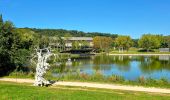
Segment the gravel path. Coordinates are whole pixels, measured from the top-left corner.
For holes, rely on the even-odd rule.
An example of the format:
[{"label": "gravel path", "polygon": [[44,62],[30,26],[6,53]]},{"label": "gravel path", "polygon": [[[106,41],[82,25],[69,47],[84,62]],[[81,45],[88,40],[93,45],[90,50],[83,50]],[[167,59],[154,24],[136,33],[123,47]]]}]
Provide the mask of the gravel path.
[{"label": "gravel path", "polygon": [[[166,93],[170,94],[170,89],[153,88],[138,86],[132,86],[112,84],[103,84],[97,83],[81,82],[57,82],[52,85],[54,86],[60,85],[65,86],[71,86],[86,87],[95,88],[110,89],[120,90],[135,91],[147,92],[158,93]],[[7,81],[11,82],[24,83],[32,83],[35,81],[31,79],[22,79],[6,78],[0,78],[0,81]]]}]

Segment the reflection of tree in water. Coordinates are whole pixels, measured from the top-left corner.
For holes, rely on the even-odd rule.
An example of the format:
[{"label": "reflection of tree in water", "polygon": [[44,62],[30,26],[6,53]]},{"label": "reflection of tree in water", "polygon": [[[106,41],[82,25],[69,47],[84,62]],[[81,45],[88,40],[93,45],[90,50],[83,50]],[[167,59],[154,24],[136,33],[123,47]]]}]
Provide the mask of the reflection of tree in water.
[{"label": "reflection of tree in water", "polygon": [[170,70],[170,61],[163,60],[159,60],[159,56],[152,56],[148,57],[142,57],[140,63],[140,68],[142,72],[146,73],[150,73],[156,71],[166,70]]},{"label": "reflection of tree in water", "polygon": [[116,66],[116,68],[117,66],[119,70],[121,70],[128,71],[130,68],[130,62],[131,60],[129,56],[113,56],[105,55],[101,55],[99,56],[95,56],[95,58],[93,60],[93,64],[95,65],[93,69],[96,70],[111,70],[111,69],[114,63]]},{"label": "reflection of tree in water", "polygon": [[113,68],[115,67],[120,71],[129,71],[132,65],[133,66],[134,66],[132,62],[138,62],[139,64],[139,68],[140,68],[142,72],[146,73],[150,73],[154,71],[160,71],[164,69],[165,70],[170,70],[170,60],[159,60],[159,57],[157,56],[115,56],[102,55],[98,56],[94,56],[90,58],[82,58],[72,59],[72,65],[70,66],[66,66],[66,61],[61,64],[63,65],[55,67],[51,70],[55,73],[59,73],[76,72],[80,71],[80,72],[85,70],[88,69],[90,70],[93,69],[93,71],[98,72],[105,71],[109,71]]},{"label": "reflection of tree in water", "polygon": [[118,68],[119,70],[128,71],[130,70],[130,64],[131,60],[130,56],[113,56],[115,57],[114,60],[115,58],[114,63]]},{"label": "reflection of tree in water", "polygon": [[52,73],[61,73],[59,74],[64,73],[66,73],[71,72],[69,73],[80,71],[79,68],[81,67],[85,67],[83,66],[89,62],[89,57],[88,59],[86,58],[82,59],[84,58],[80,58],[78,59],[72,59],[69,63],[67,60],[62,62],[60,66],[57,66],[53,67],[52,71],[54,72]]},{"label": "reflection of tree in water", "polygon": [[111,66],[113,58],[112,60],[111,57],[106,55],[101,55],[99,56],[95,56],[93,59],[93,65],[94,63],[93,70],[97,71],[96,72],[100,71],[104,71],[111,70],[111,67],[113,66]]}]

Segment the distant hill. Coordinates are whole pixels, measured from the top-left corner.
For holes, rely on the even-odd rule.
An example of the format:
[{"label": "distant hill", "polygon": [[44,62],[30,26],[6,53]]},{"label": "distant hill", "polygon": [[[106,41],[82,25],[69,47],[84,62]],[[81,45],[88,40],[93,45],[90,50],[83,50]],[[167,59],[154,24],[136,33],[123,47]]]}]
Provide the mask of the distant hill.
[{"label": "distant hill", "polygon": [[59,36],[63,37],[66,36],[81,37],[88,37],[103,36],[115,38],[119,35],[115,34],[106,33],[94,32],[87,32],[87,33],[82,31],[72,30],[58,29],[44,29],[30,28],[23,28],[25,29],[29,29],[37,33],[48,36]]}]

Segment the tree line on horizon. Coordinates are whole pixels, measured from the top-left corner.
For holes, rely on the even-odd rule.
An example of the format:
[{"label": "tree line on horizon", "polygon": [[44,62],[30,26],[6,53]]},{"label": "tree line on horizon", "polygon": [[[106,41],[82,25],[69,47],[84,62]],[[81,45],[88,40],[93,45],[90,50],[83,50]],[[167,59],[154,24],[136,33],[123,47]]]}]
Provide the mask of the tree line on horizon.
[{"label": "tree line on horizon", "polygon": [[168,36],[159,35],[151,34],[143,34],[140,39],[133,39],[129,36],[119,36],[116,38],[104,37],[98,36],[94,37],[93,41],[94,45],[94,48],[98,49],[102,51],[108,51],[108,49],[110,49],[115,48],[119,50],[119,52],[123,52],[124,50],[128,51],[129,49],[129,48],[133,47],[136,48],[140,48],[140,50],[138,51],[144,52],[153,51],[152,49],[166,48],[170,48],[170,35]]},{"label": "tree line on horizon", "polygon": [[70,30],[60,29],[43,29],[35,28],[31,28],[25,27],[27,28],[19,28],[22,29],[29,29],[35,32],[36,33],[47,36],[51,36],[66,37],[64,36],[69,37],[67,36],[74,37],[88,37],[103,36],[108,37],[115,38],[119,35],[117,34],[106,33],[96,32],[86,32],[74,30]]},{"label": "tree line on horizon", "polygon": [[[110,48],[115,47],[120,50],[128,50],[130,47],[143,48],[147,51],[152,50],[150,49],[166,48],[170,48],[170,34],[169,36],[165,36],[157,34],[153,34],[147,33],[149,34],[144,34],[138,39],[133,39],[129,36],[123,36],[116,34],[105,33],[95,32],[86,32],[88,33],[81,31],[73,30],[55,29],[45,29],[27,28],[20,28],[23,29],[27,29],[31,30],[40,35],[42,35],[48,37],[92,37],[94,38],[93,43],[94,41],[94,48],[96,49],[100,49],[102,51],[108,51],[109,49]],[[78,48],[77,45],[76,48]],[[102,44],[101,42],[102,40]],[[74,44],[76,44],[75,42]]]}]

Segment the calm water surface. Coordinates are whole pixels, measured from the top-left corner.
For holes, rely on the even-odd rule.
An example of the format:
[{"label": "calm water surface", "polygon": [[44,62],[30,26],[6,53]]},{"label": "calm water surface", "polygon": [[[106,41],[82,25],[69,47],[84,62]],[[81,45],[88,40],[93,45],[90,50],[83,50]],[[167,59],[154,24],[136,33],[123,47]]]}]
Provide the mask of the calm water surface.
[{"label": "calm water surface", "polygon": [[[66,73],[70,72],[74,73],[78,71],[81,73],[94,74],[95,72],[99,72],[106,76],[117,75],[123,76],[125,79],[130,80],[135,80],[140,77],[142,76],[147,78],[150,77],[155,79],[166,78],[169,80],[170,80],[170,56],[111,56],[101,55],[99,56],[93,56],[84,58],[72,59],[69,61],[65,62],[63,66],[59,67],[60,72],[63,73],[68,74]],[[54,74],[52,75],[57,76],[58,74],[58,72],[54,72]]]}]

